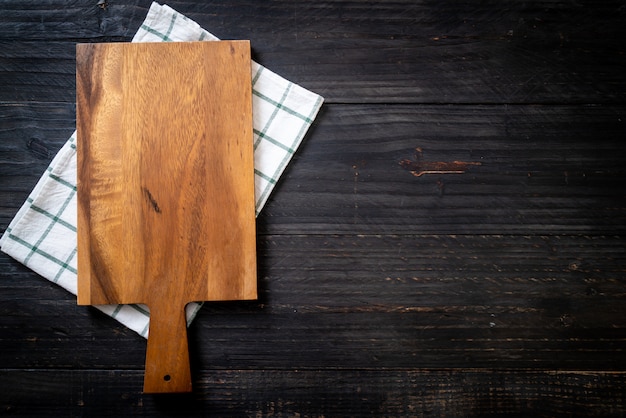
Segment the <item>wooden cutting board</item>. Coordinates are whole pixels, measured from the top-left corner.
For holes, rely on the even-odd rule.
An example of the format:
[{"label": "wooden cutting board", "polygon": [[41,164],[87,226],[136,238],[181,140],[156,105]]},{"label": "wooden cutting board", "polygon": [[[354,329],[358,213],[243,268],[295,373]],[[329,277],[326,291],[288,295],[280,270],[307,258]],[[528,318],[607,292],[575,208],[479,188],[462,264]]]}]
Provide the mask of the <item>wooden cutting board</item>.
[{"label": "wooden cutting board", "polygon": [[221,41],[217,42],[77,44],[78,266],[78,303],[82,305],[117,304],[147,304],[151,318],[147,348],[144,392],[183,392],[191,390],[191,383],[184,307],[190,302],[256,299],[256,264],[254,178],[252,131],[250,46],[248,41]]}]

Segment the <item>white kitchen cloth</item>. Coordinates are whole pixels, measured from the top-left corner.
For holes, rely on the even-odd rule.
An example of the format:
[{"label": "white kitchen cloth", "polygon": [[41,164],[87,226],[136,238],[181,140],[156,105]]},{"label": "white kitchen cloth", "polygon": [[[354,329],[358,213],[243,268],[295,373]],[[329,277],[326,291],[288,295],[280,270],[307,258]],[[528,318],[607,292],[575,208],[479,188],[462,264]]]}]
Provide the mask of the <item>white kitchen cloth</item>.
[{"label": "white kitchen cloth", "polygon": [[[1,250],[49,280],[76,294],[77,290],[76,229],[76,134],[75,131],[53,160],[0,239]],[[252,82],[256,215],[262,209],[277,181],[295,152],[322,105],[322,97],[295,84],[268,70],[256,62],[252,62]],[[196,23],[166,5],[152,3],[147,16],[131,42],[171,42],[219,40],[215,36],[203,29]],[[149,325],[149,311],[145,305],[103,305],[98,308],[141,335],[147,338]],[[194,318],[202,304],[192,303],[187,306],[188,324]]]}]

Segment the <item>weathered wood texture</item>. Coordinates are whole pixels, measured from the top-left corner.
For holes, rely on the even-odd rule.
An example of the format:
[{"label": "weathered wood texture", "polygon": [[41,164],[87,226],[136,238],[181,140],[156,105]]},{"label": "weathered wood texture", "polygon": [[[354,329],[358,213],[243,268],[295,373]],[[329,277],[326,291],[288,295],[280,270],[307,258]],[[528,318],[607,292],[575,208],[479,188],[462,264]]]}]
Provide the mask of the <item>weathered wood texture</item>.
[{"label": "weathered wood texture", "polygon": [[[343,416],[366,417],[395,416],[489,416],[546,417],[578,415],[588,417],[624,416],[624,404],[606,402],[607,398],[622,398],[626,378],[625,373],[513,371],[501,370],[373,371],[369,370],[293,371],[272,370],[260,371],[241,370],[202,372],[196,380],[197,393],[162,398],[139,393],[133,388],[141,383],[141,372],[126,371],[80,373],[74,370],[55,371],[41,370],[0,371],[0,376],[7,388],[4,394],[3,412],[10,416],[31,416],[50,415],[56,411],[65,411],[69,416],[84,415],[96,410],[107,416],[204,416]],[[34,386],[41,388],[34,403],[30,391]]]},{"label": "weathered wood texture", "polygon": [[[259,301],[251,302],[206,304],[190,330],[193,358],[205,368],[281,369],[285,367],[368,369],[378,367],[404,368],[493,367],[539,367],[562,370],[623,370],[626,366],[623,352],[626,335],[623,325],[623,284],[619,278],[626,260],[619,237],[517,236],[324,236],[264,236],[259,242]],[[9,368],[35,368],[50,364],[65,368],[78,364],[103,369],[142,368],[144,348],[135,335],[99,312],[75,306],[75,301],[46,283],[41,284],[24,269],[7,261],[1,266],[12,276],[3,282],[4,304],[0,307],[4,323],[3,362]]]},{"label": "weathered wood texture", "polygon": [[[258,220],[258,302],[207,303],[188,332],[195,392],[187,397],[161,398],[141,394],[145,341],[93,308],[78,307],[72,297],[9,258],[0,254],[0,406],[5,413],[28,416],[38,415],[399,416],[626,416],[624,385],[626,337],[626,147],[623,142],[626,111],[625,3],[621,1],[408,1],[351,2],[339,1],[208,2],[176,1],[167,3],[224,39],[252,39],[253,58],[282,75],[325,96],[327,102]],[[74,130],[74,44],[78,42],[128,41],[144,17],[150,1],[111,2],[105,10],[88,1],[69,4],[49,0],[0,2],[0,225],[4,229],[58,148]],[[420,170],[442,171],[459,166],[461,173],[419,174]]]},{"label": "weathered wood texture", "polygon": [[[260,63],[322,94],[328,102],[513,103],[621,103],[624,99],[625,83],[622,70],[626,64],[622,41],[626,33],[623,23],[626,11],[620,1],[590,2],[539,0],[529,2],[507,1],[465,2],[431,0],[405,1],[333,1],[211,2],[177,1],[169,4],[205,26],[221,39],[249,39]],[[104,10],[92,7],[88,1],[67,5],[50,0],[25,5],[18,1],[5,2],[0,30],[0,49],[5,51],[1,63],[5,77],[11,77],[10,89],[0,92],[0,100],[46,100],[50,97],[72,102],[74,44],[76,40],[109,41],[128,40],[139,26],[150,2],[146,0],[111,4]]]}]

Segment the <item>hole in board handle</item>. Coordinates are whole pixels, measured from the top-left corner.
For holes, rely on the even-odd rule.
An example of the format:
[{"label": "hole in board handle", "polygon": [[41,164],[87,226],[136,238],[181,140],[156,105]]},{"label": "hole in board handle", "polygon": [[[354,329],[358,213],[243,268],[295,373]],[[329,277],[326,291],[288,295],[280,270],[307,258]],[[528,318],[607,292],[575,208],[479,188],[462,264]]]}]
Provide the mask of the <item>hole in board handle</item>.
[{"label": "hole in board handle", "polygon": [[165,374],[167,375],[164,375],[163,380],[167,382],[171,380],[171,376],[169,374]]}]

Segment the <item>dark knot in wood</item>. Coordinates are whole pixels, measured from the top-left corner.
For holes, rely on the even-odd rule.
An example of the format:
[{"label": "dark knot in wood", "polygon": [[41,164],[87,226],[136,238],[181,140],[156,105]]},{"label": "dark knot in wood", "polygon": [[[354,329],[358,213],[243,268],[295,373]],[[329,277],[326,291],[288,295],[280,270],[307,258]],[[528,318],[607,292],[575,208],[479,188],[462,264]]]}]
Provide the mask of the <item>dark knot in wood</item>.
[{"label": "dark knot in wood", "polygon": [[154,211],[159,214],[161,213],[161,210],[157,202],[151,193],[148,188],[143,187],[143,191],[146,198],[146,199],[151,206]]},{"label": "dark knot in wood", "polygon": [[408,159],[404,159],[399,162],[400,166],[409,171],[413,175],[417,177],[427,174],[460,174],[465,173],[469,166],[478,166],[482,164],[479,162],[465,162],[461,161],[443,162],[430,162],[422,160],[423,151],[419,147],[415,149],[415,161]]}]

